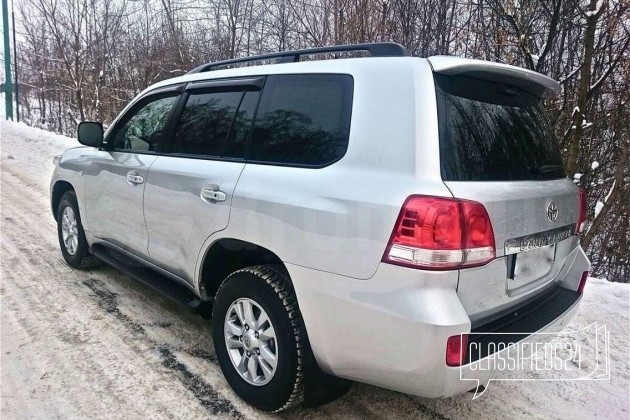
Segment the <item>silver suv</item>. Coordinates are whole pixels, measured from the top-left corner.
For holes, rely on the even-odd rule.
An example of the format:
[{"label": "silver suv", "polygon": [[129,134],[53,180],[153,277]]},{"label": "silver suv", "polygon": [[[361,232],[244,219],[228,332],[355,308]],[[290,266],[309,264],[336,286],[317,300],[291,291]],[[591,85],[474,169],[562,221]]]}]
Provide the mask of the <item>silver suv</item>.
[{"label": "silver suv", "polygon": [[[576,236],[585,216],[585,196],[566,176],[541,100],[560,88],[555,81],[537,73],[503,64],[441,56],[426,59],[409,57],[401,45],[385,43],[320,48],[210,63],[179,77],[157,83],[139,94],[104,132],[100,123],[84,122],[78,128],[78,141],[87,146],[70,149],[57,159],[51,186],[51,203],[63,256],[71,267],[84,268],[96,258],[114,266],[197,312],[212,316],[212,332],[217,359],[231,388],[248,403],[265,411],[279,411],[304,400],[311,405],[326,402],[345,392],[351,379],[424,397],[447,397],[469,390],[475,385],[459,378],[507,342],[539,339],[531,333],[563,328],[576,310],[590,266]],[[301,57],[365,51],[371,56],[301,61]]]}]

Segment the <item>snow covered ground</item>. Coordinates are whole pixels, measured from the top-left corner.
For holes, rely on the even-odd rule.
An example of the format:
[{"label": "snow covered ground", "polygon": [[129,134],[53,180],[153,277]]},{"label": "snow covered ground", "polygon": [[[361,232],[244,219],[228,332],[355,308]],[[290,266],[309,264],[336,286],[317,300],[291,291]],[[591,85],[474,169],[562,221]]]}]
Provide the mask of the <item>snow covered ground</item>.
[{"label": "snow covered ground", "polygon": [[[77,141],[19,124],[1,122],[1,211],[0,354],[1,416],[3,420],[29,418],[200,418],[208,416],[251,418],[269,417],[243,404],[233,393],[223,378],[215,359],[207,321],[189,314],[113,269],[102,267],[85,272],[72,270],[65,265],[58,250],[55,225],[49,206],[48,185],[52,168],[52,157],[68,147],[77,146]],[[591,279],[587,285],[581,308],[569,327],[576,330],[596,322],[607,327],[610,334],[611,380],[591,382],[493,382],[482,397],[474,401],[466,394],[451,399],[431,400],[414,397],[356,383],[344,398],[318,409],[294,409],[282,416],[308,418],[334,417],[421,418],[500,418],[527,417],[628,419],[629,415],[630,391],[629,349],[630,341],[630,285]]]}]

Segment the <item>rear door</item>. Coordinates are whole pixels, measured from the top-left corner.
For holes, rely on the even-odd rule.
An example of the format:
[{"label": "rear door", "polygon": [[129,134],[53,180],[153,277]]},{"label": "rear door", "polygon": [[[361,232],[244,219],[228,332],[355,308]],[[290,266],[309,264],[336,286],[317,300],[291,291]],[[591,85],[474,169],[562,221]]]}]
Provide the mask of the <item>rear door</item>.
[{"label": "rear door", "polygon": [[144,204],[144,212],[148,230],[150,259],[156,264],[192,283],[197,259],[203,244],[210,235],[227,227],[233,193],[241,172],[245,166],[244,157],[246,145],[263,78],[228,81],[206,82],[189,84],[180,104],[170,147],[167,154],[158,157],[152,165],[146,181]]},{"label": "rear door", "polygon": [[442,178],[454,197],[479,201],[487,209],[494,230],[497,260],[484,269],[461,270],[459,293],[464,304],[472,315],[487,315],[531,294],[553,281],[557,276],[570,252],[577,245],[574,234],[577,215],[578,192],[576,186],[565,176],[562,160],[540,98],[522,87],[466,75],[437,75],[435,77],[437,93],[440,136],[440,158]]}]

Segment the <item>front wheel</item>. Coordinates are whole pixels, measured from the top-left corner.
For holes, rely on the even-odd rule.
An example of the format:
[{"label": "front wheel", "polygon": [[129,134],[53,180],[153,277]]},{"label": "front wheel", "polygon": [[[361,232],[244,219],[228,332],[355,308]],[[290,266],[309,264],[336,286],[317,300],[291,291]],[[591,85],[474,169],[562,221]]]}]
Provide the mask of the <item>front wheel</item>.
[{"label": "front wheel", "polygon": [[57,227],[59,243],[63,257],[67,264],[74,268],[87,268],[96,264],[96,258],[91,256],[83,228],[81,222],[76,195],[74,191],[67,191],[61,198],[57,211]]},{"label": "front wheel", "polygon": [[217,292],[214,305],[212,322],[213,338],[220,367],[233,390],[246,402],[264,411],[281,411],[303,401],[304,386],[303,375],[303,325],[293,288],[288,278],[278,267],[262,265],[243,269],[228,276]]}]

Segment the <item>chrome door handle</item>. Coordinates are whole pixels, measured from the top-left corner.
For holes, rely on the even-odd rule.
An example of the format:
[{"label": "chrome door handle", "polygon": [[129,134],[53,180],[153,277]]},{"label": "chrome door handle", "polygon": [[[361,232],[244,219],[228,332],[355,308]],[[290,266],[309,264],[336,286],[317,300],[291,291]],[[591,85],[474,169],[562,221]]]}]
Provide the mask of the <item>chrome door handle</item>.
[{"label": "chrome door handle", "polygon": [[200,194],[201,199],[207,202],[210,201],[214,201],[216,202],[221,201],[225,201],[227,197],[225,193],[219,190],[215,189],[207,188],[203,188],[201,191],[201,196]]},{"label": "chrome door handle", "polygon": [[138,184],[142,184],[144,182],[144,178],[142,176],[132,173],[128,173],[127,176],[127,181],[130,185],[134,186]]}]

